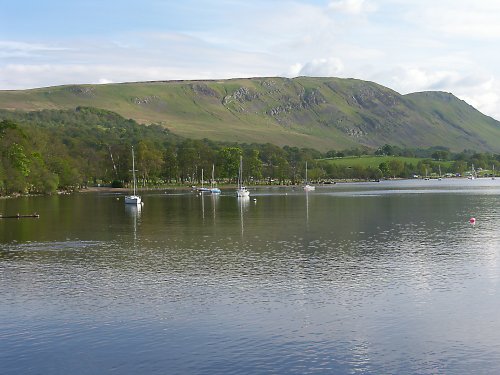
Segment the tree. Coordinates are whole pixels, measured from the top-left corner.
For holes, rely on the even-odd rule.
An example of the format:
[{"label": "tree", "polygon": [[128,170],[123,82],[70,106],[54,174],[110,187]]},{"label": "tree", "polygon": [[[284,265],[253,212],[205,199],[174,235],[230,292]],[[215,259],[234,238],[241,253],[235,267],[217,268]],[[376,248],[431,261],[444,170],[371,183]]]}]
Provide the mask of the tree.
[{"label": "tree", "polygon": [[432,153],[431,156],[434,160],[438,160],[440,161],[449,159],[450,154],[448,150],[439,150]]},{"label": "tree", "polygon": [[11,164],[13,168],[17,170],[22,176],[27,177],[30,172],[29,166],[30,162],[29,158],[25,155],[24,147],[17,143],[13,143],[10,147],[8,151],[8,157]]},{"label": "tree", "polygon": [[404,170],[404,165],[402,161],[397,159],[394,159],[389,161],[388,165],[390,172],[390,173],[394,178],[397,177],[401,177]]},{"label": "tree", "polygon": [[259,151],[255,149],[251,149],[250,153],[245,160],[245,171],[246,171],[245,175],[251,177],[255,180],[258,181],[262,179],[262,163],[260,159],[259,158]]},{"label": "tree", "polygon": [[56,158],[51,160],[50,169],[58,175],[59,181],[59,187],[65,189],[72,188],[80,186],[81,178],[78,169],[73,166],[71,159]]},{"label": "tree", "polygon": [[278,179],[280,184],[284,184],[289,174],[289,164],[285,157],[281,155],[276,155],[273,159],[273,164],[275,167],[275,175]]},{"label": "tree", "polygon": [[335,150],[330,150],[328,151],[327,151],[325,155],[327,159],[328,158],[332,158],[336,157],[337,153]]},{"label": "tree", "polygon": [[173,180],[173,179],[177,180],[178,174],[178,168],[177,157],[176,152],[174,147],[168,147],[163,154],[163,174],[162,174],[164,178],[167,182]]},{"label": "tree", "polygon": [[379,168],[367,167],[367,174],[368,178],[376,180],[378,180],[380,179],[384,176]]},{"label": "tree", "polygon": [[48,170],[48,169],[40,154],[36,153],[32,156],[32,172],[29,177],[29,189],[31,193],[42,193],[47,194],[54,193],[57,189],[59,185],[59,180],[58,175],[54,173]]},{"label": "tree", "polygon": [[463,175],[463,174],[467,169],[467,164],[465,161],[461,160],[456,160],[453,164],[453,168],[454,172]]},{"label": "tree", "polygon": [[377,155],[385,155],[389,156],[394,154],[393,146],[389,145],[390,144],[385,144],[385,145],[379,148],[375,153]]},{"label": "tree", "polygon": [[384,177],[386,177],[390,176],[390,170],[389,166],[387,162],[383,162],[379,164],[379,169]]},{"label": "tree", "polygon": [[317,181],[326,176],[326,174],[325,172],[321,167],[317,166],[309,170],[308,168],[308,179],[312,181]]},{"label": "tree", "polygon": [[184,182],[186,180],[193,181],[197,171],[200,162],[199,155],[195,146],[193,140],[186,140],[179,146],[177,157],[180,173],[181,182]]},{"label": "tree", "polygon": [[221,177],[226,178],[232,179],[232,178],[236,179],[238,175],[240,156],[242,156],[242,150],[237,147],[225,147],[220,150],[218,154],[218,159],[221,165],[220,174]]},{"label": "tree", "polygon": [[7,176],[5,170],[3,166],[3,163],[0,162],[0,195],[5,192],[6,184],[6,180]]},{"label": "tree", "polygon": [[141,141],[137,144],[137,153],[138,169],[139,173],[143,176],[143,181],[159,178],[162,170],[164,161],[162,151],[156,148],[152,142],[148,141]]},{"label": "tree", "polygon": [[432,169],[432,161],[428,159],[424,159],[426,160],[420,160],[417,164],[417,170],[419,175],[424,176],[428,176],[430,172]]}]

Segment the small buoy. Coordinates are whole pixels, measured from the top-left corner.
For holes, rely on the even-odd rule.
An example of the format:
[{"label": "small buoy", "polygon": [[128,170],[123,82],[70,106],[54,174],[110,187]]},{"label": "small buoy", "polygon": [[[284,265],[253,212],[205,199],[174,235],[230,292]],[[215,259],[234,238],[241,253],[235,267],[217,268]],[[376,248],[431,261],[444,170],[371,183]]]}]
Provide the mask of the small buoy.
[{"label": "small buoy", "polygon": [[117,197],[116,200],[119,200],[121,198]]},{"label": "small buoy", "polygon": [[471,224],[475,224],[476,223],[476,219],[473,217],[469,219],[469,223]]},{"label": "small buoy", "polygon": [[255,198],[252,200],[255,202],[258,200]]}]

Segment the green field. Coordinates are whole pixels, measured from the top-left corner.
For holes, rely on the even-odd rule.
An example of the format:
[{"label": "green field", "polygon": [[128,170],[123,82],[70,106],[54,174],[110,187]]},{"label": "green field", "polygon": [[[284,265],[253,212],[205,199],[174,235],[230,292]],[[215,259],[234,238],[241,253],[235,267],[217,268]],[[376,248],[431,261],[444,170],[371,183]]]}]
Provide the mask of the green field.
[{"label": "green field", "polygon": [[[389,162],[392,160],[398,160],[403,163],[417,165],[420,161],[429,160],[431,159],[428,159],[412,157],[390,156],[363,156],[359,157],[348,157],[328,159],[323,159],[330,163],[348,167],[360,166],[364,168],[370,167],[373,168],[378,168],[379,165],[384,162]],[[441,165],[444,169],[452,166],[453,162],[449,161],[433,161],[433,163]]]}]

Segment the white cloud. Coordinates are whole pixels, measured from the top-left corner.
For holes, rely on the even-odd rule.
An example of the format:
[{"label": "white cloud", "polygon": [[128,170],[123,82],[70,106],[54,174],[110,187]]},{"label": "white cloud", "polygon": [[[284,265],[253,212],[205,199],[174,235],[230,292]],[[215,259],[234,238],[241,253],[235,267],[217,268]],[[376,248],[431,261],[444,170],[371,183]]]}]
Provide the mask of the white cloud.
[{"label": "white cloud", "polygon": [[25,57],[25,58],[42,53],[67,50],[67,48],[63,48],[44,44],[40,43],[32,43],[16,41],[6,40],[0,40],[0,57],[5,58],[14,58]]},{"label": "white cloud", "polygon": [[422,91],[441,91],[450,92],[482,112],[495,118],[500,118],[500,86],[496,84],[496,79],[492,76],[476,74],[472,75],[464,76],[464,73],[457,70],[437,70],[432,68],[410,67],[398,67],[398,68],[386,71],[380,71],[372,79],[380,83],[394,89],[403,94]]},{"label": "white cloud", "polygon": [[0,40],[0,50],[23,51],[45,51],[64,50],[65,48],[56,47],[43,44],[39,43],[31,43],[15,41],[4,40]]},{"label": "white cloud", "polygon": [[294,63],[296,64],[291,65],[286,73],[284,73],[285,76],[290,77],[295,77],[300,76],[301,69],[303,68],[303,64],[299,63]]},{"label": "white cloud", "polygon": [[333,10],[355,15],[362,14],[362,13],[374,11],[376,8],[374,4],[366,0],[334,0],[329,3],[328,8]]},{"label": "white cloud", "polygon": [[448,0],[432,1],[428,0],[416,1],[411,1],[385,0],[385,2],[393,5],[400,6],[405,10],[404,17],[422,30],[426,30],[443,33],[448,36],[469,38],[492,39],[500,37],[500,25],[498,21],[498,15],[500,12],[500,2],[493,0]]},{"label": "white cloud", "polygon": [[328,77],[335,76],[342,72],[343,68],[343,65],[341,60],[337,58],[323,58],[321,59],[315,59],[310,61],[303,65],[298,65],[296,64],[291,67],[291,70],[299,71],[297,75],[302,76]]},{"label": "white cloud", "polygon": [[494,77],[490,77],[489,79],[482,81],[478,80],[476,85],[463,87],[459,86],[455,87],[454,90],[455,95],[470,104],[483,113],[492,116],[497,119],[500,119],[500,88]]},{"label": "white cloud", "polygon": [[436,89],[444,89],[440,83],[445,81],[454,82],[459,78],[458,74],[452,71],[433,70],[428,70],[418,67],[399,67],[389,72],[389,77],[385,77],[391,81],[391,84],[398,88],[404,93]]},{"label": "white cloud", "polygon": [[[260,52],[271,52],[288,56],[299,52],[304,53],[311,49],[317,49],[318,43],[325,44],[338,29],[331,14],[328,14],[326,6],[316,6],[298,1],[269,1],[265,2],[257,1],[258,6],[247,7],[243,13],[238,7],[226,9],[224,13],[225,17],[216,29],[199,31],[190,34],[210,45],[222,47],[240,51],[244,50]],[[313,58],[309,54],[306,58]]]},{"label": "white cloud", "polygon": [[469,11],[465,9],[443,9],[437,13],[427,14],[427,19],[432,27],[449,35],[453,35],[461,37],[471,38],[478,38],[495,39],[500,36],[500,25],[498,21],[498,10],[495,14],[487,11]]}]

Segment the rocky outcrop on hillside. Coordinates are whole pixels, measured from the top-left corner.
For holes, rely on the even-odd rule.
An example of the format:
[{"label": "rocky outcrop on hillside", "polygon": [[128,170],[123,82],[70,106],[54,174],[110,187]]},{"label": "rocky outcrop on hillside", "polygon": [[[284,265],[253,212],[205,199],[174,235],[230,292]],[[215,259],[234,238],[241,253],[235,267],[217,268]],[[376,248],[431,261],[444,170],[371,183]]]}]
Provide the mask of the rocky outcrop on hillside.
[{"label": "rocky outcrop on hillside", "polygon": [[191,84],[190,87],[193,92],[198,96],[203,96],[208,97],[219,98],[220,96],[218,92],[211,88],[206,84],[202,83],[197,83],[195,84]]},{"label": "rocky outcrop on hillside", "polygon": [[67,89],[70,92],[78,96],[89,97],[93,97],[95,94],[95,90],[93,86],[68,86]]}]

